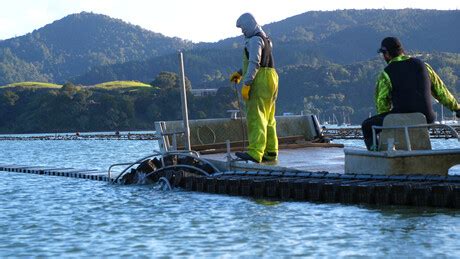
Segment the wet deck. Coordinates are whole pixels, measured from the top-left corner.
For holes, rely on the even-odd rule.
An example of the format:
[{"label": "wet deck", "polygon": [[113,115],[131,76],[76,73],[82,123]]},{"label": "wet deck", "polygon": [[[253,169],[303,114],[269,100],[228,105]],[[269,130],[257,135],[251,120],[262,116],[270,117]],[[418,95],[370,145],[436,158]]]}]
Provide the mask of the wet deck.
[{"label": "wet deck", "polygon": [[[289,170],[320,171],[326,171],[330,173],[344,173],[344,155],[343,148],[331,147],[327,148],[319,147],[312,148],[311,146],[307,148],[291,149],[284,149],[279,151],[279,157],[277,163],[270,162],[257,164],[252,162],[236,161],[231,163],[233,169],[247,169],[249,170],[260,169],[279,170],[277,171]],[[202,158],[208,159],[220,166],[224,166],[226,159],[226,154],[221,153],[217,154],[202,155]],[[231,154],[234,158],[234,153]]]},{"label": "wet deck", "polygon": [[[268,171],[286,171],[297,170],[313,172],[323,172],[343,174],[345,173],[345,156],[343,148],[331,147],[326,148],[322,147],[307,147],[309,148],[289,149],[283,149],[279,151],[279,159],[276,163],[270,162],[257,164],[257,163],[242,161],[234,161],[229,164],[226,160],[226,154],[222,153],[202,155],[201,157],[208,160],[215,165],[222,171],[234,170],[247,171],[259,171],[263,170]],[[455,166],[449,169],[449,175],[460,175],[460,166]],[[231,153],[233,158],[235,158],[234,153]]]}]

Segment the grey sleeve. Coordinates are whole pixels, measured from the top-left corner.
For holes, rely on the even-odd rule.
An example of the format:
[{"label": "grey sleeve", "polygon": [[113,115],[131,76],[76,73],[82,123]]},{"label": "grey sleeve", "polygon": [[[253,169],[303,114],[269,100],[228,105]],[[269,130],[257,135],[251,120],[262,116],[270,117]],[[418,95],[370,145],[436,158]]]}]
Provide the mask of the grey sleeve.
[{"label": "grey sleeve", "polygon": [[249,55],[248,60],[248,67],[247,72],[243,80],[245,86],[246,85],[252,85],[254,79],[259,69],[260,65],[259,65],[261,60],[262,50],[264,47],[264,42],[262,38],[258,36],[254,36],[249,39],[246,43],[246,47],[248,51]]}]

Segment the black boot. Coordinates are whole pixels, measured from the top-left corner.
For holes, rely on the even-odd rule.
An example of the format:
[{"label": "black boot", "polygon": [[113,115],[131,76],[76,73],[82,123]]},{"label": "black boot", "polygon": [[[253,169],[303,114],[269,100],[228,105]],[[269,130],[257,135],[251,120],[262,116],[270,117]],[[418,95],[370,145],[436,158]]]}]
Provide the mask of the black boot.
[{"label": "black boot", "polygon": [[262,158],[262,162],[270,162],[277,161],[278,157],[278,153],[276,152],[268,152],[264,154]]},{"label": "black boot", "polygon": [[251,161],[256,163],[260,163],[256,160],[246,152],[236,152],[235,155],[239,158],[246,161]]}]

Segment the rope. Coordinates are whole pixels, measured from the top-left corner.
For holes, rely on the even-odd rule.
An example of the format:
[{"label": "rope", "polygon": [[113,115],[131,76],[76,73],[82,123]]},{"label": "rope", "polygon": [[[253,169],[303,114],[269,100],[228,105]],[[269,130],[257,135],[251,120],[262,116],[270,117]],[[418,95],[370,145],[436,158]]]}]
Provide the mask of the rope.
[{"label": "rope", "polygon": [[211,132],[213,137],[213,141],[210,143],[206,143],[208,144],[212,144],[216,143],[216,136],[215,132],[208,126],[207,125],[199,127],[197,129],[197,134],[196,132],[198,140],[202,145],[206,145],[205,144],[200,137],[200,129],[205,127],[209,129]]}]

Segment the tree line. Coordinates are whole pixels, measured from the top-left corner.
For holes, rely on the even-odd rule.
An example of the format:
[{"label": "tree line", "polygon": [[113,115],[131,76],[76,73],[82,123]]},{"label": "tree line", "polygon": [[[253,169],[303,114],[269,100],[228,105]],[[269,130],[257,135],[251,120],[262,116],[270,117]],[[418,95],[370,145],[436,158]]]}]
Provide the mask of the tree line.
[{"label": "tree line", "polygon": [[[0,88],[0,133],[59,132],[122,130],[152,130],[154,121],[181,119],[179,78],[176,73],[161,71],[149,84],[153,87],[134,87],[103,89],[66,83],[61,89],[34,89],[18,87],[8,88]],[[277,105],[277,115],[288,113],[298,114],[303,113],[317,115],[322,123],[336,117],[339,123],[348,123],[359,124],[368,116],[375,113],[374,102],[375,81],[379,72],[384,68],[385,64],[380,57],[372,60],[345,65],[330,63],[322,65],[292,65],[278,69],[280,77],[280,84]],[[189,92],[188,99],[190,119],[229,117],[227,110],[238,109],[237,86],[230,84],[224,70],[209,79],[208,83],[218,89],[216,96],[193,96],[190,91],[194,82],[186,78],[186,85]],[[449,53],[426,53],[422,55],[410,53],[431,64],[455,96],[460,97],[460,55]],[[440,115],[440,106],[435,104],[435,109]]]},{"label": "tree line", "polygon": [[[154,122],[160,120],[177,120],[181,118],[179,78],[177,74],[170,72],[162,72],[150,83],[156,87],[135,87],[109,90],[85,87],[68,83],[64,84],[60,89],[34,89],[18,87],[0,89],[0,133],[76,132],[93,131],[142,130],[153,130]],[[190,92],[190,81],[187,81],[189,111],[191,119],[199,119],[211,117],[224,117],[229,116],[227,110],[237,108],[235,88],[223,87],[218,90],[216,96],[193,96]]]}]

